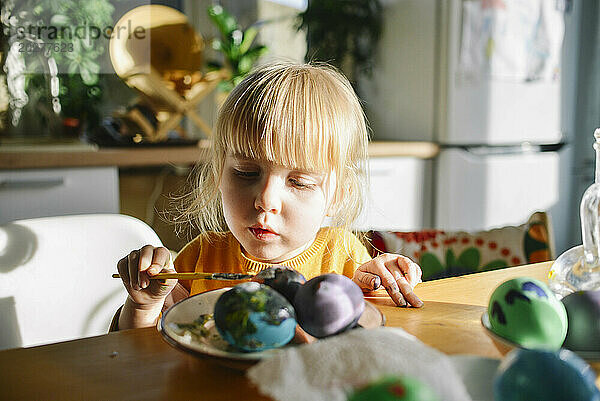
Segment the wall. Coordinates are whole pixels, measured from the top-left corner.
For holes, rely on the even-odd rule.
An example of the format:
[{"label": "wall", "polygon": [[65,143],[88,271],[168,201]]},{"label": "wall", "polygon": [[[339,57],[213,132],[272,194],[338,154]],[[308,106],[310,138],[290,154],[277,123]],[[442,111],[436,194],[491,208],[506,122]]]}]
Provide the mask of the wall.
[{"label": "wall", "polygon": [[172,250],[178,251],[190,240],[197,235],[196,231],[183,232],[178,237],[175,225],[168,220],[167,213],[172,210],[171,202],[174,196],[186,190],[186,181],[189,170],[185,168],[175,168],[170,166],[159,168],[127,169],[121,169],[119,173],[120,207],[121,213],[133,216],[144,221],[154,229],[166,247]]},{"label": "wall", "polygon": [[434,141],[436,59],[436,37],[439,0],[389,0],[384,3],[384,26],[372,80],[366,79],[361,82],[362,97],[366,100],[367,115],[373,129],[373,138],[377,140],[405,140]]}]

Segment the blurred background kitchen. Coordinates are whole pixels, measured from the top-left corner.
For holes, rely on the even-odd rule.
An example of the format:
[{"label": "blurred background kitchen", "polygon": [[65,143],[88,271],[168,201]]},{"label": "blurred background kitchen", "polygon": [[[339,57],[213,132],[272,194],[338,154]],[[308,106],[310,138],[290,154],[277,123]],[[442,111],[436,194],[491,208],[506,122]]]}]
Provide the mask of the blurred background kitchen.
[{"label": "blurred background kitchen", "polygon": [[[535,211],[547,211],[552,219],[556,255],[581,242],[578,206],[583,192],[594,180],[593,130],[600,125],[600,6],[598,1],[537,0],[257,0],[87,1],[18,0],[2,2],[0,93],[0,224],[17,219],[62,214],[110,212],[134,215],[150,224],[168,247],[177,251],[194,232],[175,234],[173,225],[165,220],[171,199],[179,193],[209,136],[220,101],[251,67],[274,60],[322,60],[334,63],[349,77],[362,100],[372,129],[369,206],[355,228],[408,231],[429,228],[473,231],[523,223]],[[104,27],[143,28],[149,40],[138,40],[137,59],[125,35],[119,40],[109,39]],[[68,39],[52,36],[51,27],[99,26],[105,36]],[[149,5],[170,7],[146,9]],[[160,31],[171,24],[177,28]]]}]

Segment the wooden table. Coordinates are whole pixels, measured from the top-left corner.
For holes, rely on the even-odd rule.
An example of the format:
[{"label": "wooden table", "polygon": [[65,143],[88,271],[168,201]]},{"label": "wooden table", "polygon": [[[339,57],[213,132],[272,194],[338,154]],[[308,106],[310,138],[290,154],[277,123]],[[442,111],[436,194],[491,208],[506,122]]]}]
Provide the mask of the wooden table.
[{"label": "wooden table", "polygon": [[[220,400],[265,400],[247,380],[242,372],[225,367],[208,358],[197,358],[179,351],[166,344],[154,327],[118,332],[96,337],[25,349],[0,351],[0,399],[13,400],[55,399],[108,400],[188,400],[193,399]],[[449,354],[473,354],[491,357],[501,357],[481,326],[480,319],[491,293],[496,286],[507,279],[520,276],[531,276],[545,281],[551,263],[542,263],[423,283],[417,287],[417,293],[425,302],[423,309],[395,308],[390,299],[382,294],[369,298],[386,316],[388,326],[401,327],[427,344]],[[598,371],[599,363],[593,366]]]}]

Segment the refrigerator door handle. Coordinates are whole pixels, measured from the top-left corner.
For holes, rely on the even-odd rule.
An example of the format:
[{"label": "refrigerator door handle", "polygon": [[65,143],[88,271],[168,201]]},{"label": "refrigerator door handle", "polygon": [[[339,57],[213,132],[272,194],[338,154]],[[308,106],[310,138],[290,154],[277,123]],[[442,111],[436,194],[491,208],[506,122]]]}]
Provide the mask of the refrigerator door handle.
[{"label": "refrigerator door handle", "polygon": [[475,156],[503,155],[512,154],[524,154],[544,152],[554,152],[559,150],[567,144],[564,142],[553,144],[538,144],[524,143],[516,145],[497,146],[477,145],[442,145],[440,149],[459,149],[467,152]]}]

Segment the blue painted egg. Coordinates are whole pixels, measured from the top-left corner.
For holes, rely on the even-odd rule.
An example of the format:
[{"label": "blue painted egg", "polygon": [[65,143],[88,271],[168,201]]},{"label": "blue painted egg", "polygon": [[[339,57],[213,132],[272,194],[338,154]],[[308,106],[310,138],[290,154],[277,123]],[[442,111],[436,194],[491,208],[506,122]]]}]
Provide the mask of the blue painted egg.
[{"label": "blue painted egg", "polygon": [[508,354],[499,366],[494,382],[494,400],[501,401],[526,401],[534,400],[557,401],[561,400],[580,401],[600,401],[600,392],[595,385],[596,376],[593,370],[585,361],[569,350],[548,351],[529,349],[515,349]]},{"label": "blue painted egg", "polygon": [[296,324],[295,311],[291,304],[280,294],[268,286],[255,282],[246,282],[235,286],[221,295],[215,304],[214,313],[215,324],[220,334],[226,341],[239,350],[248,351],[260,351],[280,347],[288,343],[294,336]]}]

